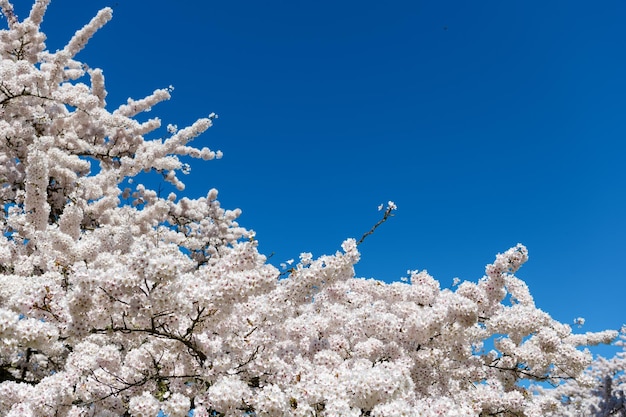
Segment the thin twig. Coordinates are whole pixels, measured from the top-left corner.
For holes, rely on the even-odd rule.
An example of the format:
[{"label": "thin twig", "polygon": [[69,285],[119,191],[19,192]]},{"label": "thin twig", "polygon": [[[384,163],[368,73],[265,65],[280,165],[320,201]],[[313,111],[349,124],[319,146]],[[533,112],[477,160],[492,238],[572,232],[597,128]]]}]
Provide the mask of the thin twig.
[{"label": "thin twig", "polygon": [[386,209],[384,213],[383,218],[378,221],[369,231],[363,234],[363,235],[357,243],[357,245],[359,245],[364,241],[366,237],[374,233],[375,230],[382,224],[387,221],[390,217],[394,216],[394,214],[392,214],[392,211],[395,210],[396,206],[392,204],[389,204]]}]

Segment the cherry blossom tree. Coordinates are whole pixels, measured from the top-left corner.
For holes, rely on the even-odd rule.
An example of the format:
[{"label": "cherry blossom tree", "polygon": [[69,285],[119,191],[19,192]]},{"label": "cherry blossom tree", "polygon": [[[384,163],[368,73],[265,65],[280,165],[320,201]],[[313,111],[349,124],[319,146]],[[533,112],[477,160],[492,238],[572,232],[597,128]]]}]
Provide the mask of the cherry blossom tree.
[{"label": "cherry blossom tree", "polygon": [[[192,146],[191,141],[210,127],[216,115],[212,114],[179,131],[172,124],[162,131],[159,118],[140,122],[136,116],[170,97],[171,89],[160,89],[145,98],[108,110],[103,72],[77,61],[76,55],[113,14],[107,7],[75,34],[61,51],[48,52],[40,28],[49,0],[36,0],[27,18],[19,21],[9,0],[0,0],[7,27],[0,32],[0,226],[0,416],[122,416],[153,417],[161,412],[173,417],[231,415],[290,416],[542,416],[566,406],[549,394],[534,395],[520,381],[543,381],[558,386],[579,376],[592,360],[585,346],[612,341],[616,332],[577,334],[536,307],[525,283],[513,275],[529,257],[521,244],[499,255],[477,282],[462,282],[453,290],[445,289],[425,271],[410,271],[406,282],[385,283],[372,279],[355,279],[354,266],[360,258],[356,239],[347,239],[336,254],[315,258],[306,253],[284,274],[258,252],[254,233],[236,223],[241,211],[221,208],[214,188],[204,198],[192,199],[171,194],[165,197],[135,180],[141,172],[157,173],[181,192],[185,188],[178,175],[189,170],[183,158],[219,159],[221,152]],[[382,215],[385,221],[396,207],[390,202]]]}]

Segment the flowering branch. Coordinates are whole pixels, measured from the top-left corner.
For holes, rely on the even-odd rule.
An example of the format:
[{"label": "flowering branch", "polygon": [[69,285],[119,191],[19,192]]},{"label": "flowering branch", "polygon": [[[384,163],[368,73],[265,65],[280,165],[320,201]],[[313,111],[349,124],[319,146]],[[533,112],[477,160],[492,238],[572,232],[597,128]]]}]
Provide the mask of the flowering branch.
[{"label": "flowering branch", "polygon": [[[386,208],[382,218],[371,228],[368,232],[364,233],[357,243],[358,246],[364,241],[366,237],[374,233],[376,229],[394,215],[392,212],[398,208],[393,201],[389,201]],[[379,211],[381,211],[383,207],[382,203],[378,208]]]}]

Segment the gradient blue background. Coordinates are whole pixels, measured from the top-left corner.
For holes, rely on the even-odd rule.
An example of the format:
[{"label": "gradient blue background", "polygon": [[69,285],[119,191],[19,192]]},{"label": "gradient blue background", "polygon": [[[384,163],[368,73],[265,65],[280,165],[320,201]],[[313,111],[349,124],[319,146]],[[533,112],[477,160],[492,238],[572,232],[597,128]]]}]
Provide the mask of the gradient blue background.
[{"label": "gradient blue background", "polygon": [[[93,67],[103,67],[109,92],[108,105],[111,110],[130,97],[141,98],[157,88],[175,86],[173,99],[149,113],[182,127],[213,111],[220,115],[215,126],[197,140],[197,144],[225,151],[223,160],[194,164],[184,194],[197,198],[216,186],[223,206],[243,209],[241,224],[256,231],[261,251],[276,265],[309,250],[316,256],[336,251],[345,237],[359,237],[379,219],[378,204],[393,200],[398,204],[397,215],[364,242],[357,275],[391,281],[406,275],[407,269],[426,269],[449,288],[454,277],[476,281],[496,254],[520,242],[528,246],[531,259],[517,274],[529,284],[538,306],[567,324],[580,315],[588,320],[582,330],[619,329],[626,320],[626,172],[626,4],[623,0],[471,1],[270,0],[266,1],[53,0],[43,24],[51,51],[59,48],[103,6],[114,6],[114,17],[78,57]],[[31,2],[19,0],[16,12],[25,17]]]}]

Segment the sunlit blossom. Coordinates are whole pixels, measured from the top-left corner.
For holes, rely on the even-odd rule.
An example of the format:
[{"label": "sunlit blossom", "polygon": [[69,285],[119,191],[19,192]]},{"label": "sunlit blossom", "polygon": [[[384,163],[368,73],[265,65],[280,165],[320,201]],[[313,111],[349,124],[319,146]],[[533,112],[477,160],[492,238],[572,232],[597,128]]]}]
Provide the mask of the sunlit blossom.
[{"label": "sunlit blossom", "polygon": [[[337,243],[337,252],[315,258],[308,252],[280,264],[282,273],[259,251],[255,233],[238,225],[241,210],[222,208],[214,188],[198,199],[157,191],[141,183],[141,173],[156,174],[181,192],[185,188],[179,174],[193,174],[187,160],[221,159],[222,151],[192,146],[194,139],[209,129],[218,117],[214,112],[184,128],[169,123],[161,131],[161,120],[143,114],[173,95],[171,85],[110,110],[105,107],[106,87],[102,69],[92,69],[75,59],[90,39],[112,16],[112,9],[106,7],[72,37],[66,47],[54,53],[47,51],[40,27],[48,1],[36,1],[28,17],[20,22],[8,0],[0,0],[8,29],[0,31],[0,197],[2,201],[0,261],[0,416],[87,416],[184,417],[194,408],[194,415],[319,416],[519,416],[580,415],[623,410],[624,355],[592,363],[585,346],[610,342],[617,334],[610,331],[579,334],[536,307],[527,285],[514,275],[528,259],[528,251],[521,243],[498,255],[476,282],[453,279],[454,289],[445,288],[425,270],[411,270],[399,283],[357,278],[354,269],[361,256],[359,242],[352,237]],[[383,218],[366,237],[398,208],[392,200],[377,207]],[[528,390],[528,381],[549,382],[558,388]],[[602,387],[602,395],[594,394],[593,383]],[[167,137],[148,140],[157,131]]]}]

